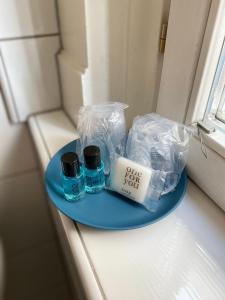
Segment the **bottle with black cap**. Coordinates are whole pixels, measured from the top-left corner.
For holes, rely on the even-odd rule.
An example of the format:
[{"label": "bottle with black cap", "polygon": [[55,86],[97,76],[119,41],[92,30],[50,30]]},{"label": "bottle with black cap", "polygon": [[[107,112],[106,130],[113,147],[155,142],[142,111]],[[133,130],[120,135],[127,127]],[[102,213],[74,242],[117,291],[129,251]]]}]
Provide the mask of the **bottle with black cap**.
[{"label": "bottle with black cap", "polygon": [[64,153],[61,157],[62,175],[62,182],[64,193],[65,199],[69,201],[74,201],[78,200],[83,196],[85,189],[84,173],[83,169],[80,165],[80,163],[77,154],[73,152],[66,152],[68,153]]},{"label": "bottle with black cap", "polygon": [[86,192],[91,193],[96,193],[101,191],[105,186],[104,165],[102,161],[101,160],[100,148],[94,145],[90,145],[85,148],[83,152],[84,154],[85,175],[85,188]]}]

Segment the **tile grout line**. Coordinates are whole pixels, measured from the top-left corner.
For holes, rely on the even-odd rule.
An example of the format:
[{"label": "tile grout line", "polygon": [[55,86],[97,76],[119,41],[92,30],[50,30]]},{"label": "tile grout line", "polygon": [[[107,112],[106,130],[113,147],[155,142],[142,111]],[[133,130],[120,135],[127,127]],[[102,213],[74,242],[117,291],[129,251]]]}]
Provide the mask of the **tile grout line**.
[{"label": "tile grout line", "polygon": [[60,14],[59,11],[59,5],[57,0],[54,0],[54,3],[56,15],[56,20],[58,28],[59,38],[59,42],[60,46],[58,50],[55,55],[56,68],[57,68],[58,81],[60,96],[61,108],[65,107],[64,106],[64,97],[63,93],[62,76],[60,70],[59,58],[58,58],[60,53],[62,52],[63,48],[63,44],[61,30]]},{"label": "tile grout line", "polygon": [[29,169],[23,171],[15,172],[8,175],[0,176],[0,180],[7,180],[11,178],[13,178],[19,176],[23,176],[23,175],[35,172],[38,172],[39,170],[39,168],[37,167]]},{"label": "tile grout line", "polygon": [[[7,97],[4,92],[4,82],[2,82],[2,89],[3,97],[3,101],[6,100],[6,102],[11,102],[14,109],[15,114],[18,122],[19,118],[19,113],[18,109],[13,92],[10,81],[8,73],[4,59],[2,51],[0,51],[0,58],[2,66],[6,81],[5,83],[8,87],[11,98],[11,101],[5,97]],[[11,116],[7,103],[5,103],[6,111],[8,111],[8,115],[10,116],[11,119]]]},{"label": "tile grout line", "polygon": [[60,41],[60,47],[61,49],[59,50],[63,49],[62,45],[63,45],[62,41],[61,26],[60,18],[59,9],[59,5],[57,0],[55,0],[54,3],[56,15],[56,20],[58,29],[58,33]]},{"label": "tile grout line", "polygon": [[15,37],[4,38],[0,38],[0,42],[5,42],[12,41],[21,40],[32,39],[41,38],[50,37],[59,36],[59,35],[58,31],[57,33],[42,34],[32,35],[23,36]]}]

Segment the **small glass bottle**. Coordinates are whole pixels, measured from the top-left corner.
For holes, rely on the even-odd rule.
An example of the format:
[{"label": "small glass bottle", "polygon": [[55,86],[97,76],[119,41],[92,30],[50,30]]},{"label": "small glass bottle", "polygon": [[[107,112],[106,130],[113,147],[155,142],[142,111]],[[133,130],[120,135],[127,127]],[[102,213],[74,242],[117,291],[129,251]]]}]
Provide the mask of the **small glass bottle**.
[{"label": "small glass bottle", "polygon": [[104,165],[102,161],[101,160],[100,148],[96,146],[92,145],[85,147],[84,152],[85,175],[85,188],[86,192],[91,193],[96,193],[101,191],[105,186]]},{"label": "small glass bottle", "polygon": [[83,195],[85,190],[85,185],[83,168],[80,165],[78,157],[76,153],[72,152],[66,152],[68,153],[64,153],[61,157],[62,173],[62,181],[65,199],[72,202],[73,201],[79,200]]}]

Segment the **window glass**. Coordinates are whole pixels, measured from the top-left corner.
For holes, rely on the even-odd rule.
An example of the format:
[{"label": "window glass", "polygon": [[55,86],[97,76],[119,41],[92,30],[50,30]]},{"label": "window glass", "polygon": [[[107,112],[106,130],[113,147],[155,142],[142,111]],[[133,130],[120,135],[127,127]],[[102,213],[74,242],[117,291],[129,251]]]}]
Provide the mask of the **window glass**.
[{"label": "window glass", "polygon": [[215,121],[218,125],[218,121],[221,122],[225,123],[225,43],[224,41],[223,45],[218,63],[212,86],[211,89],[208,103],[205,114],[205,120]]}]

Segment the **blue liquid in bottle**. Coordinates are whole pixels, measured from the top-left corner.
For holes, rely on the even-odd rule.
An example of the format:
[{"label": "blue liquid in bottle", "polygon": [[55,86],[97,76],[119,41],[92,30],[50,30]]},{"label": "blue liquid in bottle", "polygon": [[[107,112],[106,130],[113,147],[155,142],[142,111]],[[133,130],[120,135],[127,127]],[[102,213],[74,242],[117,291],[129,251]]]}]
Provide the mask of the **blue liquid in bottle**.
[{"label": "blue liquid in bottle", "polygon": [[84,194],[85,188],[84,172],[82,167],[80,165],[78,157],[76,153],[72,152],[68,152],[64,154],[63,154],[61,158],[62,172],[62,181],[65,199],[68,201],[72,202],[81,199]]},{"label": "blue liquid in bottle", "polygon": [[84,150],[84,154],[85,174],[85,188],[86,192],[91,193],[96,193],[101,191],[105,186],[104,165],[102,161],[101,160],[100,150],[98,146],[90,145],[92,146],[87,146]]}]

